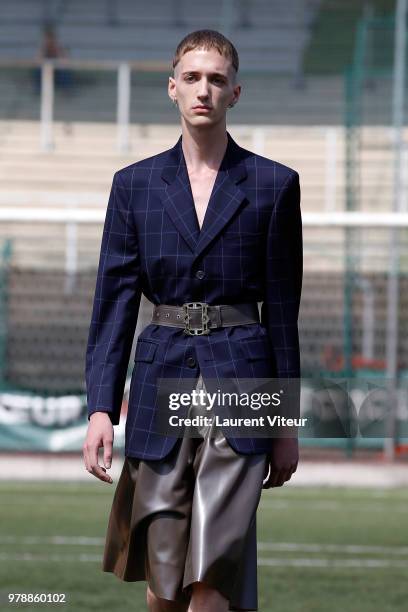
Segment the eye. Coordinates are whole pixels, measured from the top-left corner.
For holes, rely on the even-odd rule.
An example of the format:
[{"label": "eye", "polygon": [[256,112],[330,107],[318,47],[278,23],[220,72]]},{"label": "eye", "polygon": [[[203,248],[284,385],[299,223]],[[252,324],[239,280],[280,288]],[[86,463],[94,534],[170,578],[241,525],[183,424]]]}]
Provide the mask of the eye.
[{"label": "eye", "polygon": [[191,80],[189,79],[194,79],[194,76],[193,75],[189,75],[184,79],[187,81]]}]

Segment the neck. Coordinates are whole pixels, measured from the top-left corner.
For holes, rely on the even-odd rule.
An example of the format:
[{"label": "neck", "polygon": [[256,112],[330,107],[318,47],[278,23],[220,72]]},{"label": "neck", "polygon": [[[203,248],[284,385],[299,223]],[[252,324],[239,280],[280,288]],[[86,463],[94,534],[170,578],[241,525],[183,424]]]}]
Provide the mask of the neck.
[{"label": "neck", "polygon": [[227,132],[225,126],[214,126],[214,128],[204,129],[196,129],[182,125],[182,148],[185,160],[188,167],[191,172],[199,173],[203,171],[218,170],[225,153],[228,142]]}]

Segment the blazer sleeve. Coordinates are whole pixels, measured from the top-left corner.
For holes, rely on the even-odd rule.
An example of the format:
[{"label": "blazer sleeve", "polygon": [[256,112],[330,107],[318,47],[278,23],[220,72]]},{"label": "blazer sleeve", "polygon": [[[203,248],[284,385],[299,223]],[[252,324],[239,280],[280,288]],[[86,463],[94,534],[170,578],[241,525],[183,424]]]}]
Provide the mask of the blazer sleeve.
[{"label": "blazer sleeve", "polygon": [[262,305],[261,314],[261,321],[267,327],[275,362],[277,378],[300,378],[300,355],[298,329],[298,317],[301,297],[303,270],[303,248],[302,225],[300,202],[301,196],[299,180],[299,175],[296,171],[292,171],[285,181],[280,191],[273,209],[269,223],[266,248],[266,270],[265,299]]},{"label": "blazer sleeve", "polygon": [[92,413],[99,411],[108,412],[113,425],[119,424],[125,382],[141,298],[140,273],[140,261],[136,229],[130,203],[129,192],[124,185],[118,172],[115,172],[113,179],[104,223],[91,320],[87,344],[85,372],[88,409],[88,421]]}]

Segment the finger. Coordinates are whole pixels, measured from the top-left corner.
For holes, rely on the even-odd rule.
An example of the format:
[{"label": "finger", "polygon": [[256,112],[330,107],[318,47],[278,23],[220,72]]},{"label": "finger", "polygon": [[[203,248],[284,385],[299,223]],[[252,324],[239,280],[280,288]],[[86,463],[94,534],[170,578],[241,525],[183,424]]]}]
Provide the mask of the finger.
[{"label": "finger", "polygon": [[295,473],[297,468],[297,464],[292,464],[291,467],[286,470],[286,479],[290,479],[293,474],[294,473]]},{"label": "finger", "polygon": [[112,439],[108,438],[109,439],[104,439],[104,446],[103,459],[105,467],[108,469],[111,467],[112,457],[112,453],[113,443]]},{"label": "finger", "polygon": [[281,475],[279,479],[277,487],[278,486],[283,486],[286,481],[290,480],[292,472],[291,470],[285,470],[281,472]]},{"label": "finger", "polygon": [[282,469],[277,472],[272,486],[277,487],[283,486],[283,485],[286,481],[290,479],[291,475],[291,470],[289,469]]},{"label": "finger", "polygon": [[288,469],[290,470],[283,471],[279,480],[279,482],[277,485],[277,486],[281,486],[286,482],[290,480],[292,475],[293,471],[292,469]]},{"label": "finger", "polygon": [[272,487],[278,487],[283,485],[283,481],[281,473],[278,473],[274,479],[272,485]]},{"label": "finger", "polygon": [[111,483],[113,482],[111,477],[106,473],[106,469],[102,466],[101,467],[98,463],[96,464],[91,466],[91,473],[96,477],[102,481],[108,482]]},{"label": "finger", "polygon": [[263,488],[269,488],[281,486],[287,481],[291,479],[292,474],[296,471],[297,463],[296,463],[293,470],[293,467],[287,470],[271,470],[270,474],[268,479],[263,486]]},{"label": "finger", "polygon": [[270,488],[274,486],[274,484],[277,474],[276,470],[274,470],[273,471],[272,466],[270,466],[270,470],[269,475],[266,482],[265,487],[266,488]]},{"label": "finger", "polygon": [[98,451],[100,444],[100,440],[95,439],[89,443],[88,444],[88,453],[90,468],[92,472],[98,463]]},{"label": "finger", "polygon": [[88,472],[91,472],[91,463],[89,451],[89,441],[88,441],[85,446],[84,454],[84,458],[86,466],[86,468]]},{"label": "finger", "polygon": [[279,479],[280,471],[272,471],[272,469],[269,477],[268,480],[268,488],[270,488],[275,487],[278,480]]},{"label": "finger", "polygon": [[292,476],[296,471],[296,466],[294,470],[293,468],[289,473],[287,480],[289,480],[293,477]]},{"label": "finger", "polygon": [[87,443],[85,443],[83,447],[83,455],[85,466],[88,472],[89,470],[90,472],[90,467],[88,453]]},{"label": "finger", "polygon": [[101,442],[98,443],[93,443],[89,445],[90,465],[92,474],[102,481],[112,482],[112,478],[106,473],[106,469],[98,464],[98,449],[102,446]]},{"label": "finger", "polygon": [[92,469],[92,474],[102,481],[108,482],[111,483],[113,482],[111,477],[106,473],[106,469],[98,464],[96,464]]}]

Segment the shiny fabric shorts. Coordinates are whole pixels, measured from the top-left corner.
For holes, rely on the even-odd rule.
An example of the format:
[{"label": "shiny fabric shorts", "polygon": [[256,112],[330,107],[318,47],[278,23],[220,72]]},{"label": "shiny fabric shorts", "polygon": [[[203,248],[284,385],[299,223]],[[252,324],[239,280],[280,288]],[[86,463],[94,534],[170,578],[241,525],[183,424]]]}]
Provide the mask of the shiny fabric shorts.
[{"label": "shiny fabric shorts", "polygon": [[[154,594],[161,598],[188,603],[191,596],[193,582],[202,580],[229,600],[229,610],[258,610],[256,513],[268,467],[266,454],[245,455],[236,453],[228,443],[220,429],[212,426],[195,428],[194,437],[179,438],[170,453],[161,460],[142,460],[126,456],[113,500],[106,537],[102,569],[126,581],[146,580]],[[203,414],[204,405],[189,407],[189,415]],[[206,388],[200,375],[197,384],[197,390]]]}]

